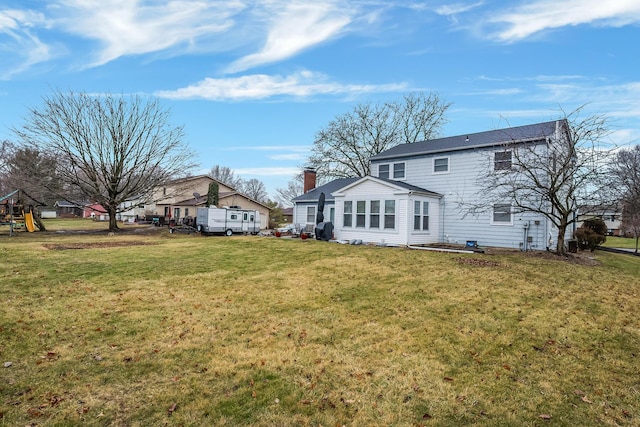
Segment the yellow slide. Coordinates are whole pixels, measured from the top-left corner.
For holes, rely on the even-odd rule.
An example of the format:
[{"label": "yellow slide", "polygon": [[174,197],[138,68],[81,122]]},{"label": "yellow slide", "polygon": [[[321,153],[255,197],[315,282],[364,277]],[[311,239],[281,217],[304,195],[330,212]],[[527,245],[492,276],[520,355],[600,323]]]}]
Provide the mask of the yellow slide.
[{"label": "yellow slide", "polygon": [[32,212],[24,212],[24,216],[25,226],[28,232],[34,232],[35,230],[35,225],[34,221],[33,214]]}]

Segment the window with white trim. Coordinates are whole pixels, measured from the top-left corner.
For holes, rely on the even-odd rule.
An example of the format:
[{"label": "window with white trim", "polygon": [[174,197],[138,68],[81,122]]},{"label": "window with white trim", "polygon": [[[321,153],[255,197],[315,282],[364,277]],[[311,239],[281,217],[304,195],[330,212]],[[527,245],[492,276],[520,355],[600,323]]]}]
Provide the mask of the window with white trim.
[{"label": "window with white trim", "polygon": [[352,227],[352,222],[353,202],[351,201],[346,201],[344,202],[343,215],[343,226],[346,227]]},{"label": "window with white trim", "polygon": [[315,223],[316,215],[316,207],[314,206],[307,206],[306,219],[306,223]]},{"label": "window with white trim", "polygon": [[440,173],[445,173],[449,172],[449,157],[443,157],[441,158],[434,158],[433,165],[433,171],[435,174]]},{"label": "window with white trim", "polygon": [[384,229],[395,229],[395,200],[385,200]]},{"label": "window with white trim", "polygon": [[376,229],[380,228],[380,200],[371,200],[369,203],[369,228]]},{"label": "window with white trim", "polygon": [[512,165],[512,151],[504,151],[500,152],[494,152],[494,170],[507,170],[511,169]]},{"label": "window with white trim", "polygon": [[389,164],[382,164],[378,166],[378,177],[388,179],[389,177],[389,170],[390,172]]},{"label": "window with white trim", "polygon": [[396,179],[404,179],[405,177],[405,163],[403,162],[401,163],[394,163],[393,166],[393,178]]},{"label": "window with white trim", "polygon": [[508,225],[512,224],[512,208],[511,204],[496,204],[493,206],[492,219],[492,223],[499,225]]},{"label": "window with white trim", "polygon": [[414,201],[414,231],[429,231],[429,202]]},{"label": "window with white trim", "polygon": [[356,227],[359,228],[364,228],[366,225],[366,203],[363,199],[362,201],[356,201]]}]

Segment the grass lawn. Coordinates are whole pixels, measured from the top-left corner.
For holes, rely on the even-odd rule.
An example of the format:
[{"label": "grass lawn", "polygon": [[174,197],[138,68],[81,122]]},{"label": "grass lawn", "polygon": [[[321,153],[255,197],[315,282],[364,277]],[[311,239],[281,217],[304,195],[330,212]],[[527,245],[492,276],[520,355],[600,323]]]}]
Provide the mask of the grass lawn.
[{"label": "grass lawn", "polygon": [[432,425],[541,426],[640,425],[640,258],[600,252],[592,254],[600,265],[593,266],[519,253],[462,254],[344,245],[309,240],[256,237],[209,237],[168,233],[166,228],[150,233],[130,231],[110,236],[106,233],[21,233],[14,237],[0,236],[0,425],[62,425],[343,426],[409,426]]},{"label": "grass lawn", "polygon": [[601,245],[607,247],[617,248],[636,249],[636,238],[629,238],[613,236],[607,236],[605,242]]}]

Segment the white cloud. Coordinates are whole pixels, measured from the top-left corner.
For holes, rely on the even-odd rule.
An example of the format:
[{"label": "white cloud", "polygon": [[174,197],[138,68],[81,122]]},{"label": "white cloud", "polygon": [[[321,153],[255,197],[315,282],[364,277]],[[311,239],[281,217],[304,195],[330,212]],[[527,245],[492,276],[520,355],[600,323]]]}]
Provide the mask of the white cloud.
[{"label": "white cloud", "polygon": [[282,151],[305,152],[309,151],[309,146],[303,145],[275,145],[271,146],[244,146],[224,147],[223,150],[228,151],[244,150],[257,151]]},{"label": "white cloud", "polygon": [[231,73],[243,71],[256,66],[275,62],[291,57],[308,48],[323,42],[338,35],[352,20],[351,12],[342,5],[332,2],[284,2],[284,7],[279,11],[277,7],[272,10],[274,16],[268,25],[267,36],[264,46],[260,51],[246,56],[232,63],[226,70]]},{"label": "white cloud", "polygon": [[307,156],[301,153],[297,153],[295,154],[280,154],[266,156],[270,159],[275,160],[296,161],[303,160],[307,158]]},{"label": "white cloud", "polygon": [[197,84],[172,91],[158,91],[155,95],[163,98],[180,99],[232,100],[264,99],[272,97],[284,96],[301,98],[317,95],[337,95],[384,92],[396,92],[406,90],[407,85],[403,83],[372,85],[343,84],[330,81],[325,75],[308,71],[303,71],[287,76],[273,76],[262,74],[251,75],[229,78],[207,78]]},{"label": "white cloud", "polygon": [[53,55],[51,48],[34,35],[31,29],[36,26],[46,25],[46,20],[41,13],[25,10],[6,9],[8,10],[0,10],[0,53],[2,57],[0,64],[0,79],[6,79],[27,69],[33,65],[49,60]]},{"label": "white cloud", "polygon": [[497,14],[490,22],[506,27],[493,35],[497,40],[509,42],[523,39],[548,29],[587,24],[618,27],[640,22],[640,3],[636,0],[617,0],[613,1],[593,0],[566,0],[562,1],[550,0],[538,0],[516,8],[511,11]]},{"label": "white cloud", "polygon": [[125,55],[140,54],[162,51],[180,46],[187,50],[194,49],[199,38],[226,31],[233,25],[232,17],[244,8],[244,4],[238,0],[227,0],[211,2],[198,0],[178,0],[166,2],[145,2],[141,0],[60,0],[57,6],[49,9],[57,26],[67,32],[81,37],[99,41],[102,46],[97,52],[90,65],[95,66],[101,65]]},{"label": "white cloud", "polygon": [[447,16],[455,15],[461,13],[463,13],[480,6],[484,3],[482,2],[479,2],[471,4],[462,3],[458,3],[443,5],[434,9],[437,14]]},{"label": "white cloud", "polygon": [[239,168],[233,169],[234,174],[243,176],[247,175],[258,176],[289,176],[294,175],[300,172],[300,169],[297,167],[266,167],[262,168]]}]

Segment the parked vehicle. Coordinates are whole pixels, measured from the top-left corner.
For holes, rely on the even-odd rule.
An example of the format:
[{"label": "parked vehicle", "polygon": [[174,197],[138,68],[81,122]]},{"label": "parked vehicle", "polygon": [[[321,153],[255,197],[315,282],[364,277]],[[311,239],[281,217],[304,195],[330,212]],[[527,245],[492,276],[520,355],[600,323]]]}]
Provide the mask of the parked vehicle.
[{"label": "parked vehicle", "polygon": [[222,233],[230,237],[233,233],[257,234],[260,230],[260,213],[255,210],[228,208],[218,208],[213,206],[208,208],[198,208],[196,217],[197,231],[206,234]]}]

